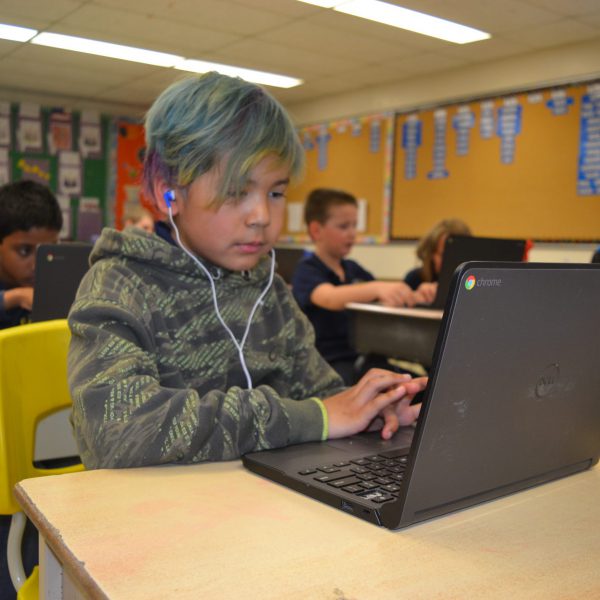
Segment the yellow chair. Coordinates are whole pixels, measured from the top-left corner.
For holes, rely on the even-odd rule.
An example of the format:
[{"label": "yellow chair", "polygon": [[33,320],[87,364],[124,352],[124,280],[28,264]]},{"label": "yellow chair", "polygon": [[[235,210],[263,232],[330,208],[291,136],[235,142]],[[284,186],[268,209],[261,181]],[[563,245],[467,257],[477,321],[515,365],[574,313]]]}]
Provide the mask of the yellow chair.
[{"label": "yellow chair", "polygon": [[0,331],[0,514],[12,515],[8,541],[7,554],[10,576],[17,591],[19,600],[38,598],[37,567],[27,581],[21,559],[21,545],[26,519],[13,495],[13,486],[22,479],[67,473],[83,470],[82,464],[59,468],[41,468],[34,465],[35,435],[37,424],[44,418],[58,411],[70,407],[72,403],[67,384],[67,350],[71,336],[65,319],[18,326]]}]

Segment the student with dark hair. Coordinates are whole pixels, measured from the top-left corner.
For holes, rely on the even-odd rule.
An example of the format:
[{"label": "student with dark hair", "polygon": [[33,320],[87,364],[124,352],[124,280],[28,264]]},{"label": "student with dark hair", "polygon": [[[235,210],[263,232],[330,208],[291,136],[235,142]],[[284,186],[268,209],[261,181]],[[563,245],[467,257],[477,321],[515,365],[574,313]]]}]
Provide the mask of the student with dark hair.
[{"label": "student with dark hair", "polygon": [[[356,198],[347,192],[335,189],[319,188],[309,194],[305,207],[305,220],[311,238],[315,245],[315,252],[297,265],[292,281],[292,290],[296,300],[311,322],[315,330],[317,349],[348,385],[354,384],[361,372],[356,365],[358,355],[349,340],[349,317],[344,307],[350,302],[369,302],[378,301],[387,306],[412,306],[416,303],[429,300],[414,292],[403,282],[376,281],[373,275],[354,261],[346,258],[355,243],[358,213]],[[387,367],[387,361],[382,357],[377,357],[376,365]]]},{"label": "student with dark hair", "polygon": [[56,198],[49,188],[34,181],[24,180],[0,186],[0,329],[27,322],[32,307],[36,249],[39,244],[57,242],[62,225],[62,214]]},{"label": "student with dark hair", "polygon": [[82,459],[87,468],[111,468],[235,459],[251,451],[344,436],[370,428],[379,429],[386,440],[402,425],[414,422],[420,407],[409,402],[425,386],[425,379],[414,379],[387,371],[372,371],[357,385],[348,389],[315,349],[312,328],[296,304],[285,281],[275,274],[274,246],[284,222],[286,188],[302,171],[304,153],[293,124],[279,103],[259,86],[214,72],[177,81],[160,95],[146,115],[145,191],[163,217],[152,234],[131,227],[121,232],[105,228],[91,255],[92,266],[84,278],[69,316],[72,335],[69,356],[69,380],[73,401],[73,424]]},{"label": "student with dark hair", "polygon": [[[30,180],[23,180],[0,187],[0,330],[28,322],[33,302],[33,291],[36,249],[39,244],[57,242],[62,225],[62,214],[56,198],[48,187]],[[37,562],[37,536],[35,528],[28,522],[22,545],[23,561],[28,574]],[[0,598],[12,598],[16,595],[9,576],[5,552],[0,563]],[[10,524],[10,516],[0,515],[0,546],[5,550]]]}]

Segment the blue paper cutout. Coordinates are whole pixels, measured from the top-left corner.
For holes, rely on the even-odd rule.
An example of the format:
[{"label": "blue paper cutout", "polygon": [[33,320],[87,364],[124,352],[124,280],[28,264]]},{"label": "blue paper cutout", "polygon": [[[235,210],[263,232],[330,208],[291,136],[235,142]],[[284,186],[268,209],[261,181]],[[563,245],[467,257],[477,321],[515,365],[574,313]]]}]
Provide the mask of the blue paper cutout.
[{"label": "blue paper cutout", "polygon": [[501,162],[504,164],[510,164],[514,161],[515,147],[515,138],[521,132],[522,110],[521,104],[499,107],[498,114],[497,134],[501,139]]},{"label": "blue paper cutout", "polygon": [[402,147],[405,151],[404,174],[405,180],[416,179],[416,169],[417,149],[421,146],[422,140],[422,123],[418,120],[408,120],[403,124],[402,135]]},{"label": "blue paper cutout", "polygon": [[584,196],[595,195],[600,195],[600,95],[585,94],[582,99],[581,105],[580,150],[578,165],[578,172],[577,193]]}]

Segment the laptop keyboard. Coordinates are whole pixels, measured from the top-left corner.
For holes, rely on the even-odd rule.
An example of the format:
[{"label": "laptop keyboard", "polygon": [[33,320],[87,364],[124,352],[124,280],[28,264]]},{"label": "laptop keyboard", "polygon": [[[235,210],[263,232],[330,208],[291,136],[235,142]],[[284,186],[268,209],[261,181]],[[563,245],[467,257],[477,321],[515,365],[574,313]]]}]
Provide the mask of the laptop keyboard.
[{"label": "laptop keyboard", "polygon": [[386,451],[379,454],[308,468],[298,472],[302,477],[306,477],[323,484],[380,504],[397,499],[403,480],[407,462],[407,449],[395,451]]}]

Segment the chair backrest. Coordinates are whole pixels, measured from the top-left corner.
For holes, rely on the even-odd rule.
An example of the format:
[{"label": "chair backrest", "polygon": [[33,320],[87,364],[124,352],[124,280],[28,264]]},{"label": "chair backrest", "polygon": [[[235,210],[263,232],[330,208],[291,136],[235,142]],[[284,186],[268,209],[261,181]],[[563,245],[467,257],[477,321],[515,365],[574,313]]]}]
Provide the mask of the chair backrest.
[{"label": "chair backrest", "polygon": [[21,510],[12,495],[14,485],[22,479],[84,470],[81,464],[53,469],[36,467],[34,463],[35,433],[40,420],[53,413],[68,407],[72,404],[67,382],[67,356],[70,334],[66,319],[22,325],[0,331],[0,514],[13,514]]}]

